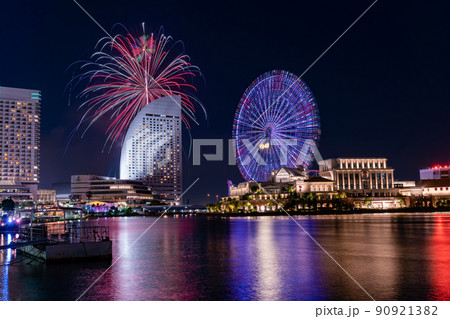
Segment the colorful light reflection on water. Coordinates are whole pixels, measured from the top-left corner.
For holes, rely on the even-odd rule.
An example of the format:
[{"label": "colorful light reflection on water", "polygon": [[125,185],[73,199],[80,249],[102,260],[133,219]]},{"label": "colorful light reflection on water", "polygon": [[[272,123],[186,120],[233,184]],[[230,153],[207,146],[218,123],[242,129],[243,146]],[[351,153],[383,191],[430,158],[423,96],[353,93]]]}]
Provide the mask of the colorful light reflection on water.
[{"label": "colorful light reflection on water", "polygon": [[[161,219],[129,250],[83,298],[89,300],[369,300],[366,294],[326,255],[311,240],[294,222],[287,218],[239,218],[223,219],[186,217]],[[376,300],[450,300],[450,271],[450,214],[368,214],[298,218],[301,224]],[[108,263],[96,262],[56,265],[45,265],[35,262],[22,261],[10,250],[0,252],[0,264],[14,262],[9,266],[0,266],[0,300],[74,300],[108,267]],[[90,224],[109,225],[116,259],[155,219],[134,217],[91,220]],[[9,242],[12,238],[2,233],[0,239],[2,244]]]},{"label": "colorful light reflection on water", "polygon": [[[9,300],[9,268],[8,266],[11,262],[13,251],[12,249],[6,249],[4,250],[0,250],[0,265],[5,265],[0,267],[0,300]],[[0,234],[0,246],[10,244],[14,236],[10,233]]]}]

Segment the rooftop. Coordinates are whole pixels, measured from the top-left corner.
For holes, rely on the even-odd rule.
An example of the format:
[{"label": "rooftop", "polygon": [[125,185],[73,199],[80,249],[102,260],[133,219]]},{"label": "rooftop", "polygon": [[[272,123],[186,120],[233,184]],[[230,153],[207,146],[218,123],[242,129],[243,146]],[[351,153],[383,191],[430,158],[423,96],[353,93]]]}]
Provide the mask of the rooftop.
[{"label": "rooftop", "polygon": [[450,165],[433,165],[435,166],[424,168],[425,169],[421,169],[421,171],[425,170],[436,169],[449,169],[450,167]]},{"label": "rooftop", "polygon": [[321,161],[322,162],[328,161],[331,160],[387,160],[387,158],[383,157],[338,157],[336,158],[328,158]]},{"label": "rooftop", "polygon": [[299,168],[285,167],[281,167],[280,170],[283,169],[287,171],[290,175],[297,176],[304,176],[306,173],[303,167],[301,166],[297,167]]},{"label": "rooftop", "polygon": [[334,181],[320,176],[312,176],[314,177],[310,177],[304,182],[330,182],[334,183]]}]

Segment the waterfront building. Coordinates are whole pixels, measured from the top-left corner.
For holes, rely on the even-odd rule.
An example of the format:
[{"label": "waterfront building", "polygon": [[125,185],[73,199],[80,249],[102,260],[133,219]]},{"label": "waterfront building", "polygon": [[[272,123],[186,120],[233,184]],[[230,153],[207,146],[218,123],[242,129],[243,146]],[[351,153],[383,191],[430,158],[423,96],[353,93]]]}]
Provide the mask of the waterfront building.
[{"label": "waterfront building", "polygon": [[391,196],[395,193],[394,188],[394,169],[387,166],[387,158],[334,158],[325,160],[319,162],[319,175],[334,181],[336,190],[343,191],[359,196],[372,196],[376,197],[383,196]]},{"label": "waterfront building", "polygon": [[132,121],[126,134],[121,153],[120,166],[120,178],[127,180],[139,180],[151,187],[156,198],[169,203],[180,204],[179,198],[182,192],[182,158],[181,149],[182,145],[181,134],[181,110],[180,106],[181,96],[166,96],[150,103],[141,110]]},{"label": "waterfront building", "polygon": [[450,166],[445,165],[443,166],[439,165],[435,165],[435,166],[429,168],[421,169],[420,172],[420,180],[441,179],[449,179],[449,174]]},{"label": "waterfront building", "polygon": [[[268,194],[281,194],[284,188],[291,186],[298,192],[301,192],[305,181],[308,177],[306,170],[301,166],[296,168],[286,167],[282,167],[278,170],[271,171],[270,179],[266,182],[259,183]],[[228,182],[229,194],[232,198],[238,198],[244,195],[252,193],[258,188],[259,188],[258,183],[252,181],[240,183],[236,186],[230,181]]]},{"label": "waterfront building", "polygon": [[36,199],[37,194],[37,185],[36,188],[36,192],[33,193],[34,187],[29,187],[35,185],[25,184],[25,185],[20,182],[16,181],[0,181],[0,201],[5,199],[10,198],[17,202],[23,202],[32,201]]},{"label": "waterfront building", "polygon": [[71,197],[73,201],[100,201],[110,203],[118,202],[139,203],[153,200],[153,195],[150,187],[146,185],[141,181],[137,180],[124,180],[111,177],[92,175],[75,175],[71,177],[72,185],[71,187],[72,191]]},{"label": "waterfront building", "polygon": [[399,189],[395,187],[394,176],[394,169],[388,166],[386,158],[333,158],[324,160],[319,162],[319,175],[334,181],[334,187],[336,191],[345,193],[348,198],[347,201],[356,208],[377,208],[382,209],[399,207],[404,204],[398,202]]},{"label": "waterfront building", "polygon": [[303,167],[304,166],[299,166],[295,168],[289,167],[282,167],[278,170],[273,170],[271,173],[271,181],[275,182],[276,183],[287,183],[297,181],[303,181],[308,178],[308,175],[306,171]]},{"label": "waterfront building", "polygon": [[235,198],[239,198],[247,194],[251,193],[253,187],[258,187],[257,183],[253,182],[244,182],[237,184],[239,185],[235,185],[230,181],[228,181],[228,193],[229,197]]},{"label": "waterfront building", "polygon": [[450,165],[436,165],[430,168],[420,169],[420,185],[423,192],[423,196],[427,197],[428,196],[432,198],[433,203],[435,203],[437,199],[441,198],[450,198],[450,182],[449,173]]},{"label": "waterfront building", "polygon": [[9,194],[12,199],[22,201],[37,200],[37,186],[39,182],[40,122],[41,92],[37,90],[33,90],[5,87],[0,87],[0,151],[1,155],[0,178],[0,183],[3,183],[2,190]]},{"label": "waterfront building", "polygon": [[408,207],[413,206],[415,202],[416,203],[419,198],[423,197],[423,188],[420,186],[416,185],[415,181],[394,181],[394,186],[395,188],[398,192],[398,196],[404,197],[403,198],[405,202],[404,205]]},{"label": "waterfront building", "polygon": [[421,187],[423,191],[423,196],[444,197],[450,197],[450,179],[446,178],[443,178],[439,179],[431,179],[421,180]]},{"label": "waterfront building", "polygon": [[307,192],[315,193],[317,194],[324,195],[327,197],[331,198],[331,196],[337,193],[334,189],[334,181],[331,180],[320,176],[312,176],[310,177],[304,181],[304,185],[300,188],[300,192],[304,193]]},{"label": "waterfront building", "polygon": [[[316,201],[318,207],[332,207],[332,205],[345,203],[346,207],[382,209],[408,207],[450,207],[450,183],[449,172],[450,166],[436,166],[420,170],[421,182],[394,180],[394,169],[387,166],[387,158],[335,158],[319,161],[319,176],[308,176],[307,172],[301,167],[293,168],[283,167],[276,171],[272,171],[269,181],[261,183],[249,182],[241,183],[235,186],[229,181],[229,196],[222,199],[221,204],[222,209],[229,209],[235,205],[238,209],[262,212],[280,209],[275,203],[288,203],[290,199],[303,197],[303,201],[308,198]],[[263,190],[258,189],[260,184]],[[297,196],[293,196],[295,192]]]},{"label": "waterfront building", "polygon": [[56,190],[42,189],[38,189],[37,194],[38,196],[37,201],[41,203],[49,203],[53,204],[56,203]]},{"label": "waterfront building", "polygon": [[404,189],[408,188],[412,188],[416,187],[416,182],[414,181],[400,181],[396,180],[395,182],[394,180],[394,188]]},{"label": "waterfront building", "polygon": [[89,199],[87,195],[91,188],[91,182],[97,180],[110,180],[114,178],[112,177],[102,176],[90,174],[84,175],[75,175],[71,176],[71,197],[73,201],[86,201]]},{"label": "waterfront building", "polygon": [[142,201],[150,201],[154,199],[150,187],[145,185],[142,181],[130,180],[113,179],[111,180],[92,180],[90,191],[92,194],[92,200],[95,200],[109,202],[121,202],[138,203]]},{"label": "waterfront building", "polygon": [[247,198],[258,201],[264,200],[267,202],[256,202],[257,210],[260,211],[274,208],[262,208],[258,206],[268,204],[268,200],[288,198],[293,193],[299,195],[311,193],[325,205],[329,205],[330,201],[334,198],[344,199],[350,207],[363,208],[379,208],[379,209],[400,207],[408,204],[399,199],[400,195],[416,195],[421,193],[422,189],[416,186],[414,181],[394,181],[394,169],[387,166],[387,158],[335,158],[320,161],[318,176],[309,176],[303,167],[292,168],[283,167],[276,171],[272,171],[269,181],[260,184],[264,191],[257,191],[258,185],[253,182],[246,182],[235,185],[229,182],[229,198],[237,200]]},{"label": "waterfront building", "polygon": [[[324,198],[330,198],[337,193],[334,189],[334,183],[332,180],[318,176],[308,176],[306,170],[301,166],[296,168],[282,167],[278,170],[272,170],[270,180],[259,184],[265,191],[259,191],[258,199],[285,198],[292,192],[299,194],[312,192],[322,196]],[[256,193],[259,187],[257,183],[253,182],[245,182],[241,183],[236,186],[229,182],[229,197],[236,199],[240,199],[245,195]]]}]

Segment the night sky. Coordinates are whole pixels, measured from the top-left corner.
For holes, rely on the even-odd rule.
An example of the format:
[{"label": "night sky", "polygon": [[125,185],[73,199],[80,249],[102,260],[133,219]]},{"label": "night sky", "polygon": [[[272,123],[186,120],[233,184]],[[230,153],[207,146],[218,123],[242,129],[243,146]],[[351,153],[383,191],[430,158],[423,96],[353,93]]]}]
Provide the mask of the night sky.
[{"label": "night sky", "polygon": [[[322,157],[386,157],[395,171],[395,179],[418,180],[419,169],[435,164],[450,164],[450,134],[448,130],[450,98],[450,2],[442,0],[425,1],[394,1],[380,0],[303,78],[315,95],[320,111],[322,131],[319,147]],[[364,0],[346,1],[228,1],[221,3],[206,1],[93,1],[79,0],[80,4],[109,32],[115,23],[122,23],[131,30],[139,30],[141,22],[145,22],[148,30],[157,31],[162,25],[166,33],[183,42],[192,63],[200,67],[204,76],[204,84],[199,80],[197,96],[207,108],[208,120],[198,113],[199,126],[191,130],[193,138],[230,138],[235,111],[243,92],[256,77],[273,69],[283,69],[299,75],[373,2]],[[70,181],[70,175],[89,173],[118,176],[120,144],[108,152],[101,152],[105,139],[105,123],[93,126],[83,139],[77,134],[64,154],[66,139],[81,117],[82,112],[77,112],[77,101],[72,98],[70,103],[65,88],[73,73],[65,70],[75,61],[89,58],[98,40],[106,34],[72,1],[0,1],[0,85],[42,90],[41,166],[40,188],[51,188],[53,183]],[[192,202],[206,202],[206,194],[225,196],[227,191],[226,182],[230,178],[235,184],[243,180],[236,166],[228,166],[226,162],[202,162],[202,166],[192,166],[192,158],[184,158],[184,184],[186,189],[198,176],[199,181],[185,197]]]}]

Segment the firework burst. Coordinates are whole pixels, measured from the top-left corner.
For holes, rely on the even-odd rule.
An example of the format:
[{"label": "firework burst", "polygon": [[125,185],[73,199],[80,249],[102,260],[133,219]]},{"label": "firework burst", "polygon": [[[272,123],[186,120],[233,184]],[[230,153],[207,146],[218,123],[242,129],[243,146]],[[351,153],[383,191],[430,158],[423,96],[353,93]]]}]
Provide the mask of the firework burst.
[{"label": "firework burst", "polygon": [[161,97],[176,95],[181,96],[181,106],[183,122],[190,128],[190,121],[196,122],[194,105],[198,105],[205,111],[198,99],[190,93],[196,90],[191,83],[195,76],[201,75],[200,70],[189,62],[189,57],[183,53],[183,44],[179,41],[172,44],[172,37],[163,35],[162,30],[156,35],[152,34],[147,35],[143,24],[143,35],[137,36],[130,34],[102,38],[97,45],[98,51],[91,56],[92,61],[84,62],[81,69],[86,71],[75,78],[78,82],[88,80],[88,85],[78,96],[83,102],[79,108],[86,110],[77,128],[78,130],[83,123],[88,123],[85,131],[98,120],[106,116],[110,121],[106,132],[107,138],[105,145],[108,141],[112,144],[121,139],[132,121],[139,111],[149,103]]}]

